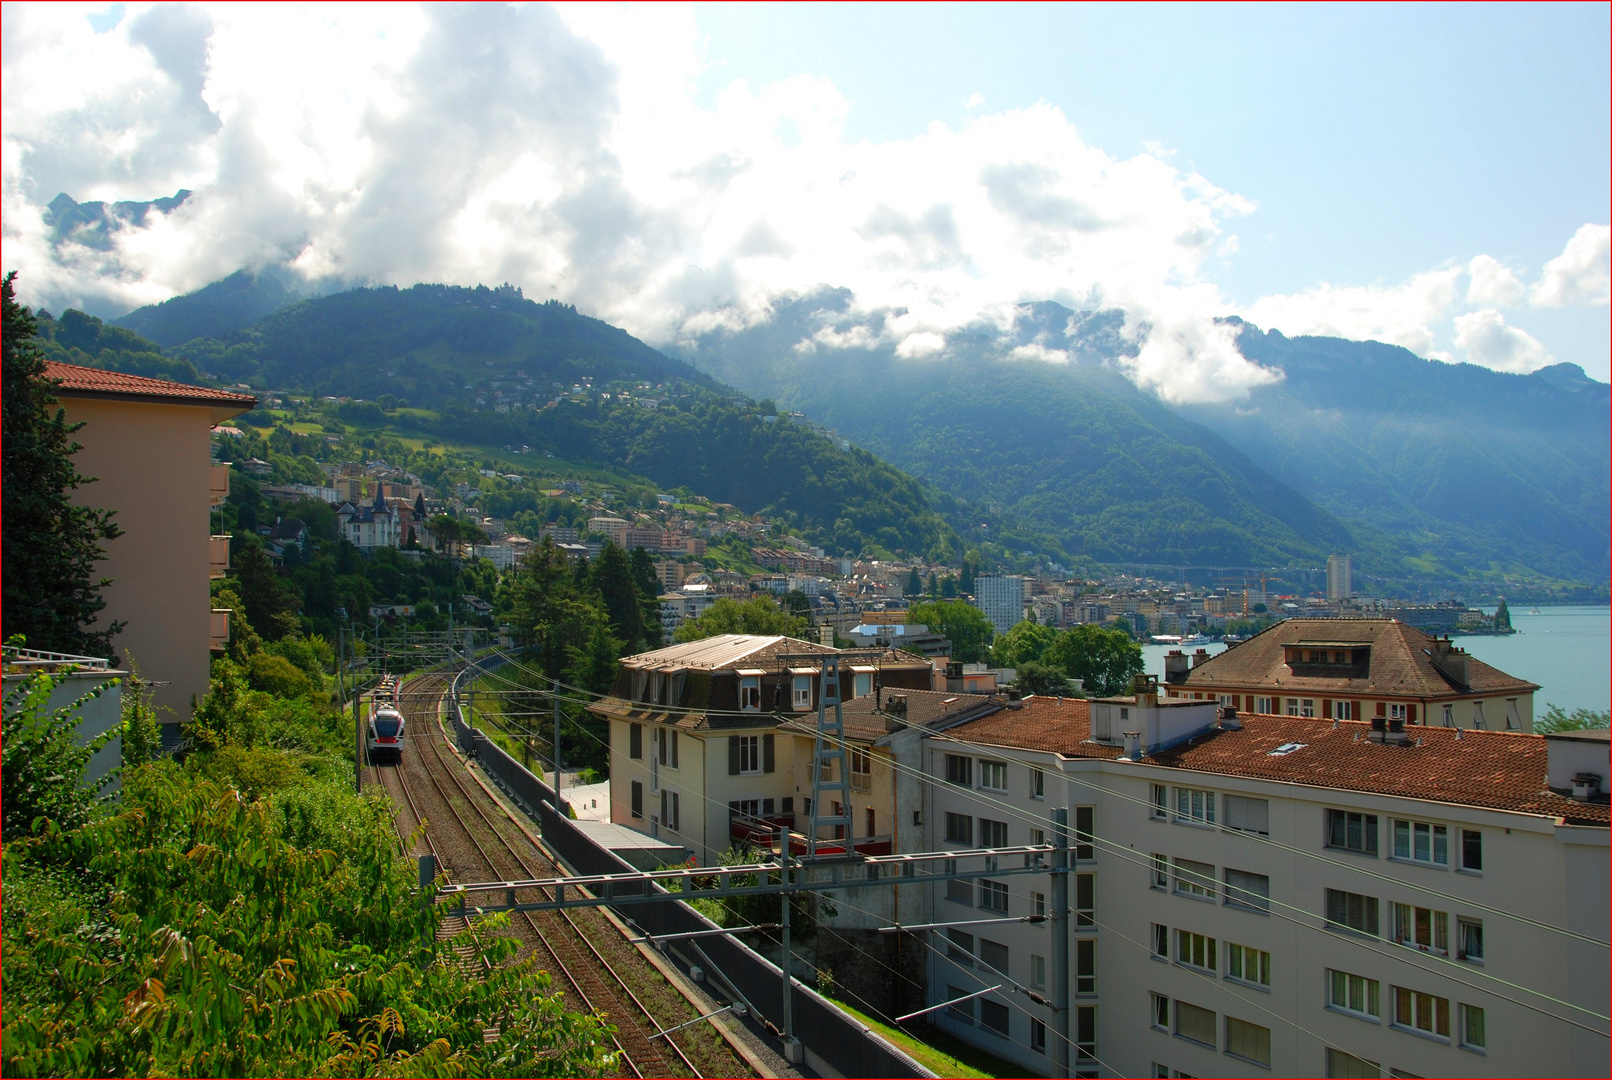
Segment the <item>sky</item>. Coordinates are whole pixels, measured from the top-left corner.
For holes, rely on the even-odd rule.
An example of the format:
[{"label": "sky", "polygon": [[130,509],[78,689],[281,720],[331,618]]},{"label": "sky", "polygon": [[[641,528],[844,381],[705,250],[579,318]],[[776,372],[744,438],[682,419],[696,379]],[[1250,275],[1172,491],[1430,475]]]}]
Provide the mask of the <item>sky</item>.
[{"label": "sky", "polygon": [[[944,350],[947,332],[983,322],[1005,323],[1024,300],[1122,309],[1138,351],[1128,374],[1172,400],[1232,400],[1279,375],[1242,359],[1218,318],[1235,314],[1268,329],[1388,341],[1435,359],[1524,372],[1564,360],[1609,380],[1609,6],[900,5],[531,6],[6,4],[0,26],[3,261],[29,303],[112,315],[192,290],[241,268],[284,262],[308,278],[379,284],[513,282],[536,300],[555,296],[660,346],[767,319],[773,301],[830,286],[850,289],[863,325],[826,324],[796,347],[805,355],[877,338],[914,362]],[[192,189],[181,208],[117,230],[107,251],[52,233],[45,206],[62,191],[77,200],[146,200]]]}]

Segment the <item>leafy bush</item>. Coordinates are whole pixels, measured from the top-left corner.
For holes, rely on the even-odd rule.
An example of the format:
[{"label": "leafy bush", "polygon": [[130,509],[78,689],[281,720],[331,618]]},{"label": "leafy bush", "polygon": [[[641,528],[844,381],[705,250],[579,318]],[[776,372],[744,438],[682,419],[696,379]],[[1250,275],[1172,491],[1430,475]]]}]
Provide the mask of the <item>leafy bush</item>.
[{"label": "leafy bush", "polygon": [[58,828],[72,829],[87,824],[95,816],[98,790],[112,780],[110,773],[93,789],[79,783],[92,754],[122,731],[118,724],[83,746],[77,738],[81,705],[101,694],[110,683],[98,686],[65,707],[49,710],[51,693],[62,680],[46,673],[37,673],[5,694],[3,728],[0,732],[0,777],[5,795],[0,804],[0,835],[6,842],[27,835],[42,818]]},{"label": "leafy bush", "polygon": [[252,657],[247,665],[248,679],[253,688],[281,698],[305,698],[313,691],[313,685],[305,674],[283,656],[264,652]]},{"label": "leafy bush", "polygon": [[1570,711],[1550,703],[1541,717],[1535,719],[1533,729],[1535,733],[1545,734],[1573,730],[1603,730],[1612,725],[1612,712],[1604,711],[1599,712],[1586,708],[1577,708]]}]

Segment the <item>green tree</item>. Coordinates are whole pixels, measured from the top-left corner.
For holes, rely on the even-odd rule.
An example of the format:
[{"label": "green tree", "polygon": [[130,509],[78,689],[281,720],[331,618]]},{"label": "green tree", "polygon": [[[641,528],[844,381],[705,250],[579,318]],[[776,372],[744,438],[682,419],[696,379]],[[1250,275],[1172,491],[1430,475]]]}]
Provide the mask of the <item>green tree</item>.
[{"label": "green tree", "polygon": [[1506,600],[1503,596],[1499,602],[1493,618],[1493,625],[1496,630],[1512,630],[1512,625]]},{"label": "green tree", "polygon": [[161,749],[156,710],[152,702],[153,692],[151,685],[140,677],[138,665],[131,659],[128,665],[130,673],[122,688],[122,755],[124,767],[133,769],[157,758]]},{"label": "green tree", "polygon": [[71,703],[55,709],[48,707],[53,690],[66,679],[40,672],[19,683],[5,695],[0,745],[0,770],[6,796],[0,803],[0,838],[8,843],[31,832],[37,819],[47,819],[60,829],[74,829],[88,823],[95,816],[98,790],[113,779],[110,773],[93,788],[83,784],[83,773],[93,754],[123,730],[119,724],[82,745],[78,737],[82,706],[102,694],[110,683],[98,685]]},{"label": "green tree", "polygon": [[1061,668],[1036,661],[1025,661],[1016,667],[1016,687],[1023,692],[1043,696],[1056,696],[1060,697],[1085,696],[1083,692],[1076,691],[1068,676]]},{"label": "green tree", "polygon": [[742,603],[726,596],[718,599],[697,618],[683,623],[674,633],[674,641],[681,643],[723,634],[779,635],[799,638],[807,632],[807,621],[780,609],[770,597],[757,597]]},{"label": "green tree", "polygon": [[952,659],[961,662],[977,662],[986,659],[995,629],[979,609],[959,600],[917,604],[908,609],[908,623],[924,625],[950,639],[952,643]]},{"label": "green tree", "polygon": [[74,505],[70,493],[93,480],[78,473],[71,457],[82,447],[69,437],[82,426],[68,423],[51,390],[36,335],[37,323],[28,309],[16,303],[13,271],[0,282],[0,305],[3,309],[3,385],[0,390],[4,437],[0,440],[4,541],[0,548],[0,575],[7,635],[24,634],[30,647],[82,655],[110,656],[112,638],[123,626],[116,622],[91,630],[106,602],[99,592],[111,579],[94,577],[95,564],[106,557],[100,544],[121,534],[111,512]]},{"label": "green tree", "polygon": [[916,566],[910,569],[904,591],[909,598],[915,598],[923,593],[923,585],[921,577]]},{"label": "green tree", "polygon": [[1579,708],[1568,710],[1550,703],[1542,716],[1534,719],[1533,730],[1537,735],[1574,730],[1603,730],[1612,725],[1612,712]]},{"label": "green tree", "polygon": [[1000,637],[996,639],[992,649],[992,662],[996,667],[1016,668],[1025,663],[1039,660],[1056,637],[1058,631],[1027,620],[1016,624]]},{"label": "green tree", "polygon": [[1043,655],[1042,662],[1059,668],[1072,678],[1082,679],[1085,692],[1093,696],[1110,696],[1124,693],[1128,690],[1132,676],[1144,670],[1141,647],[1122,631],[1109,629],[1093,624],[1081,624],[1060,633]]},{"label": "green tree", "polygon": [[296,630],[299,624],[295,615],[300,601],[296,593],[281,577],[256,537],[247,537],[232,554],[231,578],[234,591],[243,603],[245,617],[257,634],[269,641],[277,640]]},{"label": "green tree", "polygon": [[780,608],[791,615],[806,621],[809,626],[813,611],[813,606],[810,598],[804,591],[796,589],[786,592],[781,599]]},{"label": "green tree", "polygon": [[632,653],[643,651],[647,636],[641,594],[635,582],[631,559],[624,550],[612,542],[607,541],[591,568],[592,585],[601,598],[615,636],[625,643],[627,652]]}]

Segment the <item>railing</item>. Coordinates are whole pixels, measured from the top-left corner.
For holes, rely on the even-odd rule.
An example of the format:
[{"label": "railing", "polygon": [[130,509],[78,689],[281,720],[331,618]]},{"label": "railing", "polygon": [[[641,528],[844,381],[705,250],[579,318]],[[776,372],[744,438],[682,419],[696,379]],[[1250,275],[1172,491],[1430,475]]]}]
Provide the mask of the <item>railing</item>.
[{"label": "railing", "polygon": [[218,579],[226,576],[230,565],[229,556],[231,536],[227,535],[215,535],[209,537],[209,570],[211,579]]},{"label": "railing", "polygon": [[3,663],[7,673],[18,672],[57,671],[65,667],[91,671],[108,671],[112,667],[109,659],[18,647],[8,647],[4,650]]},{"label": "railing", "polygon": [[225,649],[229,641],[229,625],[231,609],[216,609],[211,609],[209,622],[210,640],[210,649],[214,651],[221,651]]},{"label": "railing", "polygon": [[795,824],[795,814],[756,816],[740,816],[735,814],[730,826],[730,839],[741,845],[755,848],[770,849],[774,843],[779,826],[793,831]]},{"label": "railing", "polygon": [[222,503],[227,497],[230,491],[230,463],[222,463],[209,465],[209,485],[210,505],[216,506]]}]

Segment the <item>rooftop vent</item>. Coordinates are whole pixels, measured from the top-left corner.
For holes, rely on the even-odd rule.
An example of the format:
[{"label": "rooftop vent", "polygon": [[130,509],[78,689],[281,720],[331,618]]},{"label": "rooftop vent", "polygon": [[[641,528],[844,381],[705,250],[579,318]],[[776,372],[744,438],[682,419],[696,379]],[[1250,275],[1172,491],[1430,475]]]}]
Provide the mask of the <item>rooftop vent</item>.
[{"label": "rooftop vent", "polygon": [[1598,774],[1591,772],[1576,773],[1572,779],[1572,798],[1578,801],[1585,802],[1595,801],[1600,794],[1601,778]]},{"label": "rooftop vent", "polygon": [[1267,756],[1285,756],[1305,747],[1308,744],[1290,742],[1281,745],[1269,752]]}]

